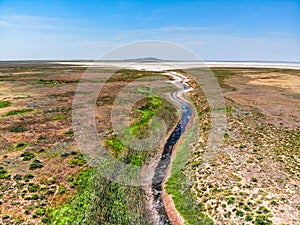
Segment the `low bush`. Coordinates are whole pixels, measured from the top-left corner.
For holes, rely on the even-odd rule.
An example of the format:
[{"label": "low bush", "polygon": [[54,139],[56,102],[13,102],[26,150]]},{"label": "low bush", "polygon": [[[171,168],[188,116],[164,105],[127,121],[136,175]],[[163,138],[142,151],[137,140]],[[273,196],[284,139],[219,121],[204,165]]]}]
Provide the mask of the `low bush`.
[{"label": "low bush", "polygon": [[0,179],[7,179],[7,180],[11,179],[11,175],[1,166],[0,167]]},{"label": "low bush", "polygon": [[84,165],[86,162],[86,160],[85,160],[83,155],[77,155],[73,156],[73,160],[72,158],[68,163],[71,167],[80,166]]},{"label": "low bush", "polygon": [[22,180],[22,175],[21,174],[17,174],[12,178],[15,180]]},{"label": "low bush", "polygon": [[7,101],[0,101],[0,108],[2,108],[7,107],[11,105],[11,102]]},{"label": "low bush", "polygon": [[38,210],[37,208],[33,214],[33,218],[37,218],[45,215],[46,211],[44,208],[38,208]]},{"label": "low bush", "polygon": [[29,170],[35,170],[43,167],[42,163],[38,160],[36,158],[29,166]]},{"label": "low bush", "polygon": [[34,153],[29,152],[25,152],[21,154],[20,157],[24,158],[21,160],[25,161],[29,161],[34,158],[35,158],[35,157]]},{"label": "low bush", "polygon": [[22,114],[34,111],[34,109],[29,108],[27,109],[14,110],[10,111],[3,116],[12,116],[20,114]]},{"label": "low bush", "polygon": [[39,189],[40,188],[38,184],[30,183],[28,184],[29,188],[28,186],[28,191],[32,193],[35,192],[37,192]]},{"label": "low bush", "polygon": [[26,174],[24,177],[24,181],[27,182],[31,179],[35,178],[34,177],[34,175],[30,174]]}]

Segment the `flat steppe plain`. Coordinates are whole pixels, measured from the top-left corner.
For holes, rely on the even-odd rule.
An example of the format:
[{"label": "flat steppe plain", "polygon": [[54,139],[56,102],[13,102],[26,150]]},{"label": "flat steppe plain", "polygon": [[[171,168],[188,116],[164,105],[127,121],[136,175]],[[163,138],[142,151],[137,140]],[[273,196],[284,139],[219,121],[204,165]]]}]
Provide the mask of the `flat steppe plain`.
[{"label": "flat steppe plain", "polygon": [[[214,220],[216,224],[300,224],[300,141],[300,109],[299,105],[300,73],[298,65],[278,65],[279,68],[254,68],[248,64],[242,68],[232,65],[211,68],[222,90],[226,103],[227,129],[224,135],[222,150],[215,153],[214,161],[207,165],[203,165],[203,157],[208,150],[205,144],[209,127],[209,112],[203,95],[196,89],[188,95],[202,111],[200,126],[201,133],[195,146],[192,158],[186,166],[191,182],[191,191],[202,212]],[[53,218],[53,210],[62,209],[73,202],[79,192],[86,186],[82,171],[89,171],[89,167],[77,147],[72,128],[72,103],[77,86],[86,69],[86,65],[39,62],[1,62],[0,67],[0,205],[0,220],[2,224],[29,224],[50,223]],[[96,114],[98,132],[102,139],[112,138],[110,118],[110,110],[115,97],[122,88],[137,77],[159,75],[159,71],[174,69],[174,65],[166,67],[153,64],[147,68],[137,63],[128,68],[132,70],[121,70],[106,85],[97,103]],[[98,222],[108,220],[105,216],[108,212],[96,211],[103,217],[96,218]],[[71,210],[63,216],[71,216],[75,212]],[[144,101],[137,103],[137,108],[144,105]],[[150,72],[134,69],[145,69],[157,72]],[[162,82],[169,79],[160,76]],[[139,116],[133,113],[133,120]],[[110,210],[114,212],[115,204]],[[78,207],[84,210],[84,205]],[[143,213],[147,209],[140,209]],[[63,224],[73,224],[68,222]]]}]

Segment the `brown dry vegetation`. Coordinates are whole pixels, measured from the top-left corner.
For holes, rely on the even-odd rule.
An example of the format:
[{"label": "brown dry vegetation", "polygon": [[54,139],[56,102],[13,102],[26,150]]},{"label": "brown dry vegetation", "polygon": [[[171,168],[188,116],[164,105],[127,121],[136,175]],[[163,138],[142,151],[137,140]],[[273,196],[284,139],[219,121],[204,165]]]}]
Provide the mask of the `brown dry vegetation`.
[{"label": "brown dry vegetation", "polygon": [[204,142],[198,142],[198,147],[194,154],[193,164],[201,165],[193,168],[194,180],[193,191],[205,212],[215,220],[215,224],[300,224],[299,212],[300,186],[300,160],[299,95],[298,90],[300,77],[299,71],[264,69],[215,69],[215,73],[223,89],[226,100],[228,125],[224,139],[223,147],[219,151],[214,153],[214,162],[209,164],[202,163],[204,154],[209,154],[210,149],[206,149]]}]

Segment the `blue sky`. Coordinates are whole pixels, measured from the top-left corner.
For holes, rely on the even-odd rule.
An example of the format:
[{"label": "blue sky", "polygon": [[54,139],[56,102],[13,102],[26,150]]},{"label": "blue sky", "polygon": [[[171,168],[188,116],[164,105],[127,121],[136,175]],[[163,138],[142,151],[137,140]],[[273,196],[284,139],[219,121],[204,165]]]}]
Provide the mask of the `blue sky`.
[{"label": "blue sky", "polygon": [[115,1],[53,0],[49,1],[29,0],[0,0],[0,60],[29,59],[96,59],[109,50],[125,43],[146,40],[157,40],[173,42],[192,50],[205,60],[251,60],[282,61],[300,61],[300,1],[292,0],[272,1],[268,0],[258,1],[235,1],[231,0],[223,1],[211,0],[193,1]]}]

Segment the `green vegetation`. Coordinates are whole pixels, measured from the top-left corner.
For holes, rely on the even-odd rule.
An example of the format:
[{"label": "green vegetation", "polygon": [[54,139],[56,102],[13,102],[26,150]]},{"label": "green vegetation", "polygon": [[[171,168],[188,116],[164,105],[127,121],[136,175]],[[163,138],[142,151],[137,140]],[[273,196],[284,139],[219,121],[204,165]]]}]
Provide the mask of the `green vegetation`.
[{"label": "green vegetation", "polygon": [[66,118],[66,115],[62,114],[63,115],[56,115],[51,117],[50,120],[52,121],[61,120]]},{"label": "green vegetation", "polygon": [[25,161],[30,161],[31,159],[35,158],[35,157],[34,153],[30,152],[25,152],[21,154],[20,157],[22,157],[22,160]]},{"label": "green vegetation", "polygon": [[21,174],[17,174],[15,175],[14,175],[13,179],[16,180],[22,180],[22,175]]},{"label": "green vegetation", "polygon": [[229,196],[227,199],[227,204],[233,204],[235,199],[233,196]]},{"label": "green vegetation", "polygon": [[153,116],[157,114],[158,110],[160,109],[163,102],[162,98],[159,96],[152,94],[150,95],[148,95],[147,98],[148,98],[146,104],[144,105],[136,111],[140,113],[140,117],[138,121],[137,121],[131,125],[130,126],[130,132],[133,134],[137,135],[143,133],[143,130],[142,130],[149,122],[153,117]]},{"label": "green vegetation", "polygon": [[45,212],[45,217],[41,219],[43,223],[48,224],[54,225],[67,224],[88,224],[86,217],[89,211],[88,206],[91,200],[91,193],[93,193],[93,182],[94,172],[91,170],[87,170],[80,172],[78,182],[79,186],[75,195],[71,200],[64,204],[56,208],[51,208]]},{"label": "green vegetation", "polygon": [[245,218],[246,221],[252,221],[253,220],[253,216],[252,218],[251,214],[247,213],[246,217]]},{"label": "green vegetation", "polygon": [[24,177],[24,181],[27,182],[31,179],[35,178],[34,177],[34,175],[30,174],[26,174]]},{"label": "green vegetation", "polygon": [[9,180],[11,179],[11,175],[1,166],[0,167],[0,179],[4,179]]},{"label": "green vegetation", "polygon": [[28,185],[28,191],[32,193],[35,192],[37,192],[40,188],[38,184],[30,183]]},{"label": "green vegetation", "polygon": [[7,107],[11,105],[11,102],[7,101],[0,101],[0,108],[2,108]]},{"label": "green vegetation", "polygon": [[85,164],[86,162],[86,161],[83,155],[79,154],[81,155],[77,155],[73,156],[73,158],[67,163],[71,166],[69,167],[81,166]]},{"label": "green vegetation", "polygon": [[257,182],[257,178],[256,177],[252,177],[251,180],[253,182]]},{"label": "green vegetation", "polygon": [[3,116],[12,116],[20,114],[22,114],[34,111],[34,109],[29,108],[27,109],[14,110],[10,111]]},{"label": "green vegetation", "polygon": [[235,212],[237,216],[242,217],[244,216],[244,212],[240,210],[236,210],[236,212]]},{"label": "green vegetation", "polygon": [[19,149],[25,148],[28,144],[24,142],[21,142],[16,144],[16,148]]},{"label": "green vegetation", "polygon": [[66,192],[66,188],[64,186],[60,185],[59,186],[58,193],[60,194],[64,194]]},{"label": "green vegetation", "polygon": [[257,215],[255,219],[255,225],[271,225],[272,223],[273,222],[269,220],[266,215]]},{"label": "green vegetation", "polygon": [[36,79],[35,84],[56,84],[56,81],[54,80],[49,80],[39,79],[41,80],[37,80]]},{"label": "green vegetation", "polygon": [[[202,211],[202,205],[196,202],[194,197],[191,192],[189,181],[189,179],[185,171],[187,163],[189,162],[189,154],[193,153],[190,145],[191,141],[195,139],[193,136],[195,133],[193,129],[197,129],[195,125],[193,126],[183,138],[182,144],[177,148],[176,153],[176,158],[173,160],[171,170],[171,175],[167,181],[165,189],[167,193],[171,195],[174,202],[176,208],[182,217],[184,218],[185,224],[195,225],[198,224],[202,224],[213,225],[213,220],[200,211]],[[199,162],[196,166],[200,166]]]},{"label": "green vegetation", "polygon": [[123,143],[121,141],[120,142],[116,136],[111,136],[106,142],[107,146],[108,146],[113,149],[115,154],[117,155],[121,153],[124,147]]},{"label": "green vegetation", "polygon": [[29,170],[35,170],[43,167],[42,163],[38,160],[37,159],[33,160],[33,161],[29,166]]},{"label": "green vegetation", "polygon": [[67,137],[74,137],[74,132],[71,130],[67,131],[63,134]]},{"label": "green vegetation", "polygon": [[33,218],[37,218],[45,215],[46,210],[43,208],[38,208],[38,210],[37,208],[33,214]]},{"label": "green vegetation", "polygon": [[[71,188],[77,188],[76,194],[66,203],[56,208],[49,209],[42,221],[47,224],[69,224],[71,220],[72,223],[89,224],[149,224],[151,220],[145,205],[145,195],[144,190],[139,187],[133,187],[123,186],[106,179],[100,176],[95,176],[95,170],[88,169],[81,172],[78,179],[72,176],[68,177],[69,184]],[[132,135],[141,137],[145,134],[147,127],[154,115],[160,116],[169,121],[169,127],[174,126],[175,116],[170,115],[174,112],[169,105],[164,105],[162,99],[152,93],[147,93],[146,101],[140,108],[136,110],[138,117],[133,124],[131,124],[127,131]],[[140,166],[144,163],[151,152],[139,153],[127,148],[116,136],[112,135],[106,140],[106,146],[112,150],[112,154],[120,160],[134,166]],[[75,155],[68,163],[71,167],[85,165],[85,160],[82,155]],[[63,193],[66,189],[63,187],[59,187],[59,192]],[[92,200],[93,204],[89,204]]]}]

